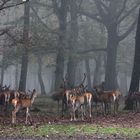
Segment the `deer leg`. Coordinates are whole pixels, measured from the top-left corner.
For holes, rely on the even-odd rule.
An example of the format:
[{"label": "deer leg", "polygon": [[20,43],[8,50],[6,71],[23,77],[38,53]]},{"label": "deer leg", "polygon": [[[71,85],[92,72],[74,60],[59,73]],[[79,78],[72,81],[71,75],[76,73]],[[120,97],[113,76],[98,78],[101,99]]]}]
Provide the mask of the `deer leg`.
[{"label": "deer leg", "polygon": [[12,123],[14,124],[16,121],[16,115],[15,111],[12,111]]},{"label": "deer leg", "polygon": [[102,108],[101,106],[102,110],[102,115],[105,115],[105,103],[103,101],[101,104]]},{"label": "deer leg", "polygon": [[104,104],[104,115],[108,114],[107,113],[107,106],[105,102]]},{"label": "deer leg", "polygon": [[113,110],[115,116],[116,113],[116,102],[117,101],[113,102]]},{"label": "deer leg", "polygon": [[28,121],[28,117],[30,117],[29,108],[27,106],[26,111],[26,120],[25,122],[27,125]]},{"label": "deer leg", "polygon": [[84,120],[83,116],[84,114],[84,110],[82,105],[81,106],[82,117],[82,120]]},{"label": "deer leg", "polygon": [[58,115],[59,113],[59,99],[58,101]]},{"label": "deer leg", "polygon": [[73,116],[75,122],[76,120],[76,109],[73,109]]},{"label": "deer leg", "polygon": [[16,106],[14,110],[12,112],[12,122],[13,124],[16,123],[16,113],[19,111],[20,107],[21,106]]},{"label": "deer leg", "polygon": [[133,104],[133,112],[137,111],[136,110],[136,101],[134,99]]},{"label": "deer leg", "polygon": [[92,117],[91,112],[91,102],[89,102],[89,117],[91,118]]},{"label": "deer leg", "polygon": [[73,119],[73,111],[71,111],[70,114],[71,118],[70,121],[74,120]]}]

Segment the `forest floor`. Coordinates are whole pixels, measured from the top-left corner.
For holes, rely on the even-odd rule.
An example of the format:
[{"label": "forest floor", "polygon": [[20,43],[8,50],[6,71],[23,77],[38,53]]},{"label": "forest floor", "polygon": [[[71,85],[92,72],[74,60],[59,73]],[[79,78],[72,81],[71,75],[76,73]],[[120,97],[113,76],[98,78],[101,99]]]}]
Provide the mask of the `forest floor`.
[{"label": "forest floor", "polygon": [[97,117],[97,115],[93,113],[93,115],[91,119],[87,117],[82,122],[80,118],[76,121],[70,121],[70,119],[69,114],[62,118],[59,113],[58,115],[57,108],[57,103],[49,99],[45,99],[43,96],[43,98],[39,98],[35,103],[34,107],[31,112],[31,119],[28,125],[25,125],[25,116],[24,111],[20,112],[17,116],[17,121],[16,125],[12,125],[11,122],[11,112],[6,118],[2,115],[0,115],[0,140],[17,140],[21,139],[32,140],[55,140],[53,139],[59,140],[63,140],[67,139],[74,140],[109,140],[126,140],[124,139],[139,140],[140,138],[140,113],[133,112],[129,111],[120,111],[116,116],[110,115],[104,116],[100,114]]}]

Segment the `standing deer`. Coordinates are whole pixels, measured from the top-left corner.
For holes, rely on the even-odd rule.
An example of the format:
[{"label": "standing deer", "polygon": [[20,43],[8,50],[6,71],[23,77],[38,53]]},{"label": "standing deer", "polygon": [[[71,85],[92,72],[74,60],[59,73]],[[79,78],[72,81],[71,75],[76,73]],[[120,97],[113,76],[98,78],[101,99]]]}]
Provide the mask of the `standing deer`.
[{"label": "standing deer", "polygon": [[85,111],[86,105],[87,104],[89,111],[88,109],[90,118],[92,116],[91,113],[91,108],[92,94],[88,92],[84,93],[83,95],[77,96],[74,95],[74,97],[71,93],[71,95],[68,102],[70,103],[68,105],[70,109],[71,121],[74,120],[72,119],[76,120],[75,113],[76,111],[80,109],[82,114],[82,121],[83,119],[83,115],[85,115]]},{"label": "standing deer", "polygon": [[96,87],[97,95],[97,96],[102,103],[103,103],[104,107],[105,114],[110,111],[111,113],[111,104],[113,104],[113,111],[115,115],[118,111],[119,104],[119,100],[121,95],[120,91],[118,90],[105,91],[101,89],[97,88]]},{"label": "standing deer", "polygon": [[139,111],[140,109],[140,92],[132,92],[134,93],[130,94],[129,98],[132,100],[133,104],[133,111]]},{"label": "standing deer", "polygon": [[16,98],[12,100],[12,103],[14,107],[14,110],[12,112],[12,122],[13,124],[16,123],[16,115],[19,110],[23,108],[26,108],[26,121],[25,122],[27,125],[28,121],[28,117],[30,117],[30,113],[29,112],[30,108],[32,105],[37,95],[35,88],[32,93],[30,99],[29,97],[25,98],[27,97],[23,98],[16,97]]}]

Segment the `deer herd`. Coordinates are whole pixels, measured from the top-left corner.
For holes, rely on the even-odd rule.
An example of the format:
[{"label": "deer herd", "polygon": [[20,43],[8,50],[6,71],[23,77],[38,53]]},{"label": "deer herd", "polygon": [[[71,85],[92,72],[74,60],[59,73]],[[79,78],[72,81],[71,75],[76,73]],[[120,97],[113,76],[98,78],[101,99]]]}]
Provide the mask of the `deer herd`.
[{"label": "deer herd", "polygon": [[[95,105],[95,109],[97,112],[97,108],[100,103],[102,110],[103,114],[105,114],[112,113],[111,111],[113,107],[113,114],[116,114],[118,111],[119,101],[121,96],[122,96],[120,91],[119,90],[105,91],[104,91],[103,87],[98,86],[94,86],[94,90],[91,90],[89,91],[85,88],[88,87],[83,85],[83,84],[86,78],[86,74],[84,74],[84,78],[82,82],[79,86],[72,88],[67,88],[66,83],[67,80],[64,80],[63,78],[64,87],[60,90],[57,92],[53,93],[52,98],[56,101],[58,101],[58,107],[59,105],[59,100],[63,99],[62,100],[62,116],[63,116],[65,111],[68,111],[70,115],[71,119],[69,120],[76,120],[77,113],[78,111],[81,116],[82,121],[86,115],[87,113],[90,118],[91,118],[93,113],[92,108],[93,108],[93,104]],[[59,108],[58,109],[59,111]]]},{"label": "deer herd", "polygon": [[[92,117],[94,113],[102,113],[103,115],[112,114],[116,115],[118,111],[118,108],[120,103],[119,102],[122,96],[121,92],[119,90],[115,90],[105,91],[104,88],[104,82],[100,85],[96,86],[95,85],[93,89],[87,90],[87,86],[84,86],[83,84],[86,78],[86,74],[84,74],[84,78],[82,82],[79,86],[75,87],[71,88],[73,87],[68,88],[65,83],[68,83],[66,79],[63,79],[63,87],[62,87],[58,90],[52,93],[52,96],[51,96],[53,100],[58,102],[58,112],[59,110],[59,102],[62,101],[62,115],[63,117],[65,112],[66,113],[70,114],[70,120],[76,120],[80,115],[82,120],[86,117],[92,118],[90,117]],[[34,101],[37,96],[37,93],[35,89],[31,90],[33,91],[23,92],[14,90],[10,90],[10,86],[6,86],[6,84],[3,88],[0,84],[0,105],[4,106],[5,111],[4,109],[5,113],[7,111],[7,107],[10,103],[13,107],[11,114],[12,122],[14,125],[16,122],[17,113],[22,109],[25,108],[26,110],[26,118],[25,123],[27,124],[28,123],[28,119],[31,118],[30,112],[30,108],[31,108]],[[133,109],[137,111],[140,109],[140,93],[135,91],[132,95],[131,93],[129,97],[133,102]],[[93,110],[95,106],[95,110],[93,112]]]}]

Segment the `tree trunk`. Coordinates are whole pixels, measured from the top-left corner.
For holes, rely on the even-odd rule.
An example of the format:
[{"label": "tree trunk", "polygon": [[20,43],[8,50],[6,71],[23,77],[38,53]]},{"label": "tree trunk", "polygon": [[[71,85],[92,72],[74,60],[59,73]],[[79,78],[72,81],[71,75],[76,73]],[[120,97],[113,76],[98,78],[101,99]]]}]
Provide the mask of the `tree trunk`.
[{"label": "tree trunk", "polygon": [[16,62],[15,67],[15,88],[17,91],[18,87],[18,62]]},{"label": "tree trunk", "polygon": [[5,53],[3,52],[2,62],[1,71],[1,79],[0,84],[2,87],[4,78],[5,65]]},{"label": "tree trunk", "polygon": [[44,83],[42,77],[42,60],[41,56],[38,55],[37,57],[38,59],[38,78],[40,86],[41,92],[41,94],[45,95],[46,93]]},{"label": "tree trunk", "polygon": [[128,93],[127,84],[127,77],[126,73],[123,73],[120,78],[120,88],[122,92],[123,95],[126,95],[127,91]]},{"label": "tree trunk", "polygon": [[102,62],[102,58],[100,54],[98,54],[96,61],[96,66],[94,72],[93,87],[94,85],[98,85],[102,82],[101,79],[101,72]]},{"label": "tree trunk", "polygon": [[86,71],[87,73],[87,80],[88,88],[91,89],[91,79],[90,68],[89,59],[87,57],[85,60]]},{"label": "tree trunk", "polygon": [[64,71],[64,49],[66,46],[66,34],[67,18],[67,0],[61,0],[61,6],[58,11],[57,16],[58,14],[59,24],[59,35],[58,48],[58,52],[56,60],[56,65],[55,80],[55,89],[57,90],[60,86],[62,82]]},{"label": "tree trunk", "polygon": [[107,50],[107,59],[105,71],[105,88],[106,90],[110,90],[118,88],[117,76],[116,71],[116,66],[117,50],[118,44],[119,44],[117,36],[117,27],[116,25],[112,25],[108,27],[108,35]]},{"label": "tree trunk", "polygon": [[[140,73],[140,11],[139,9],[139,14],[137,26],[136,36],[135,45],[135,49],[134,62],[133,69],[132,73],[130,86],[129,90],[129,94],[128,96],[134,92],[135,90],[136,92],[139,91],[139,87]],[[125,109],[132,109],[133,107],[133,102],[128,98],[125,103],[126,103]]]},{"label": "tree trunk", "polygon": [[22,52],[23,51],[22,55],[21,70],[20,76],[19,89],[21,91],[25,91],[26,89],[26,81],[27,77],[28,61],[28,55],[29,39],[28,40],[29,32],[29,21],[30,9],[30,5],[29,1],[25,3],[24,12],[24,22],[23,37],[23,41],[24,45],[23,48]]},{"label": "tree trunk", "polygon": [[69,48],[69,57],[67,70],[68,76],[68,80],[71,86],[74,86],[75,82],[75,75],[76,69],[75,50],[77,45],[78,33],[78,28],[77,13],[77,8],[76,1],[74,0],[69,1],[70,3],[70,10],[71,22],[70,33]]},{"label": "tree trunk", "polygon": [[68,64],[67,68],[68,66],[67,70],[68,76],[68,80],[70,87],[74,87],[75,83],[75,77],[76,67],[76,63],[75,63],[73,58],[71,57],[73,56],[69,56]]}]

